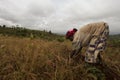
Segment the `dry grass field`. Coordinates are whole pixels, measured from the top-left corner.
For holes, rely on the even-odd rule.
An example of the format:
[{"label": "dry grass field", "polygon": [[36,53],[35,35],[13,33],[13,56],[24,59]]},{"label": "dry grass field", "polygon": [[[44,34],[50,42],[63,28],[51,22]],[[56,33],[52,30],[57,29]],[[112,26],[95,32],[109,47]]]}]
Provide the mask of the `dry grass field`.
[{"label": "dry grass field", "polygon": [[[104,52],[102,53],[104,62],[105,65],[102,67],[86,67],[85,64],[84,60],[81,60],[79,57],[74,60],[70,60],[69,57],[69,55],[71,51],[71,42],[66,40],[62,42],[61,42],[54,40],[50,41],[41,39],[36,39],[24,38],[14,37],[0,36],[0,80],[116,80],[120,79],[120,47],[113,47],[115,46],[110,47],[109,44]],[[85,49],[83,49],[82,53],[84,53]]]}]

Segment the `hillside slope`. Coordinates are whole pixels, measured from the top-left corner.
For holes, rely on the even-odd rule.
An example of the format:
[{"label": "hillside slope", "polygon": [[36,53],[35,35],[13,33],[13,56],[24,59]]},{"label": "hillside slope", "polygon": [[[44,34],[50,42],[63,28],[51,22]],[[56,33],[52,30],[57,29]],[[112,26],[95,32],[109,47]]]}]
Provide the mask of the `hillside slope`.
[{"label": "hillside slope", "polygon": [[21,27],[1,27],[0,25],[0,35],[7,36],[11,36],[24,38],[25,37],[30,38],[34,38],[45,39],[50,41],[55,40],[63,41],[63,38],[60,38],[64,35],[60,35],[53,33],[50,31],[49,32],[44,30],[43,31],[37,30],[33,30]]}]

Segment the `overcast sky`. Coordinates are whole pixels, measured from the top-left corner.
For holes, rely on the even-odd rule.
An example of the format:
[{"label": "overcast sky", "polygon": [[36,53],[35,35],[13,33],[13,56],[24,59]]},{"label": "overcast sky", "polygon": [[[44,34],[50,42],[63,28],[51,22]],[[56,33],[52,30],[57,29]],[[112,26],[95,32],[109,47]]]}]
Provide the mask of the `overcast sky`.
[{"label": "overcast sky", "polygon": [[88,23],[93,22],[104,21],[108,23],[110,27],[110,32],[111,34],[115,34],[120,33],[120,0],[0,0],[0,23],[1,25],[5,24],[9,26],[10,25],[14,25],[18,24],[19,25],[27,28],[40,30],[44,30],[44,29],[48,31],[51,30],[52,32],[59,33],[64,33],[68,30],[74,28],[74,27],[79,29],[79,28]]}]

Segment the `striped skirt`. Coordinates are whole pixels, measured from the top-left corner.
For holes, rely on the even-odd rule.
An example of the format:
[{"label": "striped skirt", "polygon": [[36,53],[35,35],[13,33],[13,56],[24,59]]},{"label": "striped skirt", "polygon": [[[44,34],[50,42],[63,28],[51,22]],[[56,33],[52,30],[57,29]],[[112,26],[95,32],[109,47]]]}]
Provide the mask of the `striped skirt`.
[{"label": "striped skirt", "polygon": [[93,36],[86,51],[85,56],[85,62],[90,63],[98,63],[100,61],[98,57],[98,54],[99,56],[101,52],[105,49],[106,45],[106,41],[108,37],[109,33],[109,27],[106,27],[102,33],[98,36]]}]

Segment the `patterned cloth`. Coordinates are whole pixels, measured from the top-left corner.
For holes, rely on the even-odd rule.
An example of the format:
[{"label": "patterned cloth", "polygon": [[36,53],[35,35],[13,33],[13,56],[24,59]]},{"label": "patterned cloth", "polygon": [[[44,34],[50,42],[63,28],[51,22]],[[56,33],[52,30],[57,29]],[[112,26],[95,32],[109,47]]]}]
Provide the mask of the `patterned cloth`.
[{"label": "patterned cloth", "polygon": [[104,30],[100,35],[101,36],[93,36],[93,37],[90,42],[90,43],[86,52],[85,59],[86,62],[91,63],[98,63],[99,59],[98,61],[98,56],[100,53],[101,52],[105,49],[106,45],[106,41],[109,33],[109,30],[108,25]]}]

